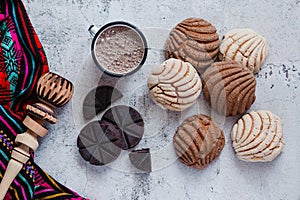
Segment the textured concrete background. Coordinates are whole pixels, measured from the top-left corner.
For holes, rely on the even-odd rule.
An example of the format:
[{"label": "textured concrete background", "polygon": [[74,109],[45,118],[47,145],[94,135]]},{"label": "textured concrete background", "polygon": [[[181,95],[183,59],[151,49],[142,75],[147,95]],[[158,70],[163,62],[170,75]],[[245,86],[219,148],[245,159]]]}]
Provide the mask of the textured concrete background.
[{"label": "textured concrete background", "polygon": [[[102,25],[107,22],[119,19],[129,21],[141,28],[146,30],[150,27],[158,28],[158,33],[164,33],[172,28],[175,24],[188,17],[198,17],[205,18],[216,26],[220,37],[228,30],[235,28],[251,28],[265,36],[270,44],[270,52],[262,70],[258,73],[257,99],[251,110],[262,109],[268,109],[282,118],[286,145],[283,153],[274,162],[253,164],[239,161],[234,155],[230,139],[230,129],[237,118],[228,118],[224,121],[217,121],[224,130],[226,137],[226,145],[219,159],[203,171],[192,170],[175,161],[171,160],[172,151],[165,160],[169,161],[162,167],[149,175],[135,174],[119,163],[127,162],[123,154],[111,167],[95,167],[85,163],[79,155],[76,145],[76,139],[82,125],[80,118],[80,100],[84,91],[78,89],[72,102],[65,108],[56,110],[59,118],[59,123],[50,127],[50,132],[45,139],[41,140],[41,145],[36,154],[36,162],[51,175],[58,180],[83,195],[92,199],[171,199],[178,200],[187,199],[236,200],[240,199],[249,200],[300,200],[300,175],[299,171],[300,165],[299,131],[300,127],[299,107],[300,61],[299,55],[300,37],[300,0],[279,1],[259,0],[236,1],[232,0],[184,0],[180,1],[162,0],[84,0],[24,0],[33,24],[44,46],[47,55],[51,70],[67,77],[74,82],[76,87],[82,89],[96,86],[101,73],[95,67],[89,58],[91,39],[87,31],[90,24]],[[125,103],[136,107],[143,115],[149,124],[145,132],[151,142],[143,141],[138,147],[145,147],[149,146],[155,150],[166,147],[170,143],[177,125],[191,113],[211,113],[202,96],[195,108],[179,116],[174,113],[158,110],[147,97],[144,80],[150,68],[146,66],[160,62],[163,58],[159,51],[154,52],[149,55],[146,65],[136,74],[124,80],[128,84],[120,87],[126,96],[125,100],[117,103]],[[164,117],[179,120],[170,122],[160,121],[158,125],[155,120]],[[95,76],[85,83],[83,74],[91,74]],[[152,28],[152,33],[148,39],[152,41],[155,35]],[[142,109],[146,107],[152,111],[146,112]],[[152,163],[158,167],[158,163]]]}]

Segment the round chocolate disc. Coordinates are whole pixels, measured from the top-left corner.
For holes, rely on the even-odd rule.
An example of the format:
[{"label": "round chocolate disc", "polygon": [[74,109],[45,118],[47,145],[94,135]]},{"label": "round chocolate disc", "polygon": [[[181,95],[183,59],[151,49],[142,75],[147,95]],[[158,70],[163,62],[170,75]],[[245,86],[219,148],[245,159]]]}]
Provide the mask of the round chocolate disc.
[{"label": "round chocolate disc", "polygon": [[115,88],[111,86],[97,86],[99,87],[95,88],[88,93],[84,100],[83,107],[83,114],[85,119],[89,120],[96,116],[98,114],[103,111],[107,108],[114,102],[123,97],[120,91]]},{"label": "round chocolate disc", "polygon": [[106,112],[103,116],[101,121],[108,127],[106,133],[107,138],[117,146],[124,150],[130,149],[136,146],[140,141],[143,135],[144,131],[144,122],[141,115],[136,110],[131,107],[125,106],[115,106],[106,111]]},{"label": "round chocolate disc", "polygon": [[77,139],[77,147],[79,148],[79,152],[83,159],[87,161],[93,165],[104,165],[109,163],[115,160],[119,156],[121,149],[115,145],[107,138],[106,133],[109,129],[106,123],[101,121],[93,121],[84,127],[81,131]]}]

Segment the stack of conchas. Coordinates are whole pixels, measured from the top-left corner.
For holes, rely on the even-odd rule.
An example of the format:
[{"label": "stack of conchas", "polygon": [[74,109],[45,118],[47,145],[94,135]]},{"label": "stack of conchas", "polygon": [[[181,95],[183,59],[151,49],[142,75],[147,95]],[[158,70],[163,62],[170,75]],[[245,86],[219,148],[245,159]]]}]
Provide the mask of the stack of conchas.
[{"label": "stack of conchas", "polygon": [[[202,77],[203,90],[205,98],[210,102],[212,108],[220,114],[227,116],[233,116],[245,113],[255,101],[256,80],[254,76],[260,69],[268,53],[268,46],[265,38],[250,29],[234,29],[225,34],[220,45],[220,43],[216,28],[210,23],[203,19],[195,18],[188,18],[179,23],[172,29],[165,45],[167,61],[160,65],[154,67],[148,79],[149,94],[155,103],[164,108],[176,111],[181,111],[193,105],[200,93],[201,89],[200,76],[194,71],[193,66]],[[277,116],[268,111],[260,111],[247,114],[235,125],[232,131],[233,146],[239,159],[252,162],[261,161],[270,161],[280,154],[283,146],[282,132],[280,120]],[[188,118],[178,128],[173,141],[176,154],[182,163],[193,168],[202,169],[219,156],[225,143],[223,133],[217,126],[210,117],[203,115],[196,115]],[[220,61],[216,62],[219,57]]]}]

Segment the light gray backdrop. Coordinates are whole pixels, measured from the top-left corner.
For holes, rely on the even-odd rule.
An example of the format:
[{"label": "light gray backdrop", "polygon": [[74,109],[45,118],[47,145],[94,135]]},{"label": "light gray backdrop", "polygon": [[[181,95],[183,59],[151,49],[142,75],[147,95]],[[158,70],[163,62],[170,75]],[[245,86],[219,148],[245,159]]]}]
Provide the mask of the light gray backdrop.
[{"label": "light gray backdrop", "polygon": [[[58,180],[83,195],[92,199],[134,199],[138,200],[149,199],[164,199],[181,200],[186,199],[221,200],[300,200],[300,176],[299,172],[300,149],[299,145],[300,133],[300,100],[299,96],[300,68],[299,48],[300,44],[300,0],[281,1],[259,0],[236,1],[232,0],[184,0],[180,1],[162,0],[30,0],[24,0],[30,17],[44,47],[47,55],[51,70],[69,78],[78,89],[84,85],[82,74],[88,70],[95,71],[96,76],[98,71],[89,59],[91,38],[87,32],[89,25],[93,24],[100,25],[118,19],[129,21],[143,29],[151,27],[161,30],[169,30],[182,20],[188,17],[198,17],[206,19],[216,26],[220,37],[229,30],[235,28],[250,28],[265,36],[270,45],[270,53],[262,69],[257,76],[257,99],[251,110],[262,109],[270,110],[282,118],[286,145],[283,153],[273,163],[259,164],[252,164],[239,161],[235,156],[230,142],[230,132],[233,122],[238,118],[227,118],[226,122],[221,122],[220,126],[224,128],[226,139],[226,145],[219,159],[203,171],[189,169],[177,161],[173,162],[162,169],[154,172],[148,176],[127,172],[109,167],[94,167],[84,162],[79,155],[76,145],[76,139],[82,125],[77,119],[80,114],[81,105],[73,101],[80,101],[80,93],[75,94],[75,99],[65,108],[56,110],[59,120],[58,125],[51,125],[49,133],[42,143],[36,154],[36,162],[51,175]],[[170,114],[158,109],[147,100],[146,104],[154,109],[149,114],[143,111],[143,104],[138,100],[132,100],[140,95],[146,98],[145,89],[145,79],[149,71],[147,67],[162,60],[162,55],[158,52],[153,52],[149,57],[143,69],[132,77],[125,80],[136,82],[134,91],[125,88],[124,93],[128,100],[116,104],[126,103],[138,108],[152,124],[151,120]],[[155,131],[159,130],[160,137],[156,137],[157,146],[143,141],[139,147],[148,147],[159,148],[170,143],[175,130],[187,114],[178,117],[171,113],[176,121],[169,127],[162,121],[160,125],[166,127],[152,127]],[[207,108],[207,103],[200,97],[196,112],[211,113]],[[151,126],[144,132],[151,135]]]}]

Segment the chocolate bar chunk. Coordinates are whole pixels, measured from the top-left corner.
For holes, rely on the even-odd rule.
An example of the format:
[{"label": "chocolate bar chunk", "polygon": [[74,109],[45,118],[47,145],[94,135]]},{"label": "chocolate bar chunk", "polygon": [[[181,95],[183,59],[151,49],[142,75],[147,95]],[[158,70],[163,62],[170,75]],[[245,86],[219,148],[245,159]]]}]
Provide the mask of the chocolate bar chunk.
[{"label": "chocolate bar chunk", "polygon": [[106,133],[106,135],[115,145],[124,150],[130,149],[136,146],[140,141],[143,135],[144,131],[144,122],[141,115],[136,110],[131,107],[126,106],[122,105],[123,106],[117,106],[113,107],[106,111],[106,112],[103,116],[101,121],[108,127]]},{"label": "chocolate bar chunk", "polygon": [[138,169],[145,172],[150,172],[152,171],[151,158],[150,150],[149,148],[145,148],[145,149],[138,150],[134,150],[129,154],[129,158],[132,164]]},{"label": "chocolate bar chunk", "polygon": [[83,105],[83,114],[85,119],[89,120],[96,116],[98,114],[106,109],[112,103],[123,97],[123,96],[120,91],[115,88],[111,86],[100,86],[96,88],[95,88],[89,92],[87,96],[85,98]]},{"label": "chocolate bar chunk", "polygon": [[97,121],[93,121],[84,127],[81,131],[77,139],[77,147],[79,148],[79,152],[83,159],[89,162],[90,164],[95,165],[104,165],[109,163],[115,160],[119,155],[121,151],[122,150],[111,142],[106,136],[106,132],[108,131],[108,127],[105,122]]}]

